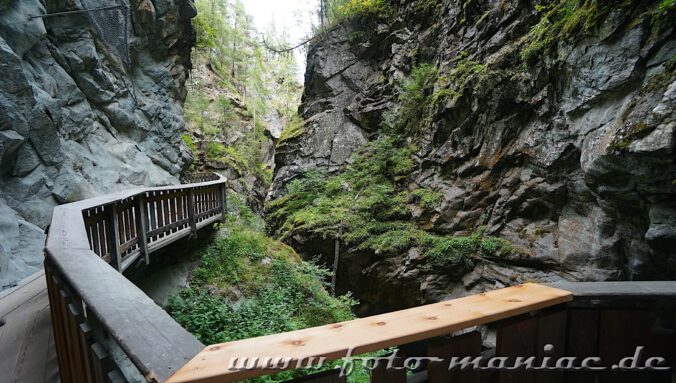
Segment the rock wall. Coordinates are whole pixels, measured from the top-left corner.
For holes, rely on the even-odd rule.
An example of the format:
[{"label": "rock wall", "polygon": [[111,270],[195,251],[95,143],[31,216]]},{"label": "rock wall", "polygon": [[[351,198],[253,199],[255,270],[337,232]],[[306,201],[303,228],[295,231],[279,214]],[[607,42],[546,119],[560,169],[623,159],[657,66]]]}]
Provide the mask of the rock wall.
[{"label": "rock wall", "polygon": [[43,255],[44,231],[50,221],[52,208],[57,205],[127,188],[133,185],[149,186],[175,183],[179,174],[191,160],[180,138],[184,128],[182,105],[186,92],[184,85],[190,65],[190,50],[194,42],[194,34],[190,20],[196,14],[191,0],[131,0],[131,66],[125,65],[116,52],[100,38],[85,14],[76,14],[46,18],[29,18],[29,16],[82,8],[80,2],[72,0],[1,0],[0,5],[0,160],[0,288],[41,269]]},{"label": "rock wall", "polygon": [[[412,187],[427,187],[443,193],[443,201],[428,217],[420,217],[431,231],[457,236],[485,227],[488,234],[500,236],[525,249],[528,257],[477,263],[465,276],[451,270],[432,269],[415,250],[383,260],[368,254],[346,254],[340,266],[340,290],[352,290],[365,304],[364,312],[384,311],[526,280],[628,280],[676,278],[676,154],[674,134],[676,102],[674,12],[653,1],[623,3],[551,42],[535,60],[523,53],[540,33],[555,27],[542,16],[560,1],[543,2],[545,11],[537,11],[534,2],[515,0],[445,1],[391,1],[395,16],[369,25],[347,24],[334,28],[309,49],[302,114],[306,121],[305,132],[277,151],[274,195],[283,195],[285,184],[309,170],[321,168],[339,172],[359,146],[377,137],[383,111],[400,106],[397,96],[416,63],[430,63],[457,87],[434,109],[415,156],[416,170],[409,176]],[[464,80],[456,77],[468,61],[479,65]],[[448,87],[440,76],[434,91]]]}]

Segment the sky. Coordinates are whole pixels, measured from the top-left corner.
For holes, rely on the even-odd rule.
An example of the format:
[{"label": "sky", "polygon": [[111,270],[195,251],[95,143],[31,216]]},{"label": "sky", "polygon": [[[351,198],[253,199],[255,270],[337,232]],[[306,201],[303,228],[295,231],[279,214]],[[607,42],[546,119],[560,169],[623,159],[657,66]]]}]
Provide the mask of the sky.
[{"label": "sky", "polygon": [[[273,22],[277,31],[285,31],[288,36],[290,44],[294,45],[305,40],[310,34],[313,23],[315,23],[317,18],[316,13],[317,5],[319,0],[242,0],[249,14],[251,14],[259,31],[267,31]],[[298,66],[297,78],[302,84],[306,63],[306,53],[305,49],[298,49],[294,52]]]}]

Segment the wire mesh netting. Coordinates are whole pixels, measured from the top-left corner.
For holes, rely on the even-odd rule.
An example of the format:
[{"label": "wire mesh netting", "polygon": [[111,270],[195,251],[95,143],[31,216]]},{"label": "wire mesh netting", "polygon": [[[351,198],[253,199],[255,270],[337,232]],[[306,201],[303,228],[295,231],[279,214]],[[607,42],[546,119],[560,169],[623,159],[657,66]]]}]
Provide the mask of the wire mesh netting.
[{"label": "wire mesh netting", "polygon": [[84,9],[91,10],[86,13],[101,39],[113,50],[128,67],[131,66],[131,57],[129,43],[131,32],[131,17],[129,4],[127,0],[80,0]]}]

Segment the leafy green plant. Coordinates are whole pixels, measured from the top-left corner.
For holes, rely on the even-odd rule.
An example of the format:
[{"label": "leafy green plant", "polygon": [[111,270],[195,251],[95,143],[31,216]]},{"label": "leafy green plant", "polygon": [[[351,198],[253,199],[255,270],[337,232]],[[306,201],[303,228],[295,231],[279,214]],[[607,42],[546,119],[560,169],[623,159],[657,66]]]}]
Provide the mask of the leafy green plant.
[{"label": "leafy green plant", "polygon": [[[252,213],[238,199],[232,201],[239,209],[236,216],[231,216],[223,228],[224,233],[203,254],[200,264],[193,272],[189,286],[171,297],[167,310],[175,320],[205,344],[213,344],[295,330],[354,319],[351,309],[357,302],[349,294],[335,298],[328,294],[325,281],[330,273],[326,269],[304,261],[288,246],[267,236],[250,224]],[[252,382],[279,382],[311,373],[313,370],[296,370],[250,380]],[[350,378],[351,383],[358,381],[363,371]],[[324,368],[331,368],[334,364],[328,364]]]},{"label": "leafy green plant", "polygon": [[388,17],[390,9],[387,0],[334,0],[328,2],[328,14],[330,23],[333,24],[352,21],[363,22],[370,19],[384,19]]}]

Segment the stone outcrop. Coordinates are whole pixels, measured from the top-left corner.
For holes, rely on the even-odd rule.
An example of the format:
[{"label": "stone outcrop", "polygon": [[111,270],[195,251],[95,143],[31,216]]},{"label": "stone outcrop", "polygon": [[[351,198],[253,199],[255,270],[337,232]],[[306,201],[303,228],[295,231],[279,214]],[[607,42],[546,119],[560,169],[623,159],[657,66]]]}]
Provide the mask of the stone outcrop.
[{"label": "stone outcrop", "polygon": [[76,14],[46,18],[28,17],[81,8],[80,2],[69,0],[0,1],[0,173],[0,287],[41,269],[44,231],[50,221],[52,208],[57,205],[138,185],[148,186],[175,183],[179,174],[189,162],[189,154],[181,140],[184,124],[181,106],[186,94],[184,85],[190,65],[190,50],[195,39],[190,19],[196,14],[191,0],[131,0],[131,38],[129,42],[132,62],[128,67],[115,51],[101,39],[85,14]]},{"label": "stone outcrop", "polygon": [[[526,257],[475,262],[462,271],[433,269],[414,251],[385,259],[357,252],[344,255],[340,268],[340,290],[352,290],[363,303],[364,313],[404,307],[478,290],[530,280],[631,280],[676,278],[676,188],[675,109],[676,104],[674,10],[656,11],[659,2],[635,2],[611,9],[592,26],[581,25],[569,35],[550,43],[535,60],[523,53],[533,41],[533,29],[544,14],[523,1],[390,1],[397,14],[387,22],[381,21],[367,27],[347,24],[333,29],[309,48],[304,98],[301,113],[306,120],[305,131],[277,151],[273,195],[282,195],[289,181],[315,168],[339,171],[361,145],[377,137],[384,110],[399,107],[398,95],[416,63],[432,63],[440,74],[434,90],[444,89],[443,76],[461,85],[433,109],[418,146],[415,171],[409,177],[412,187],[425,187],[443,193],[443,201],[432,213],[419,218],[432,232],[461,236],[484,227],[488,234],[500,236],[525,250]],[[464,79],[453,78],[469,60],[478,66]],[[303,250],[309,258],[321,247],[332,250],[331,243],[317,245],[315,239]]]}]

